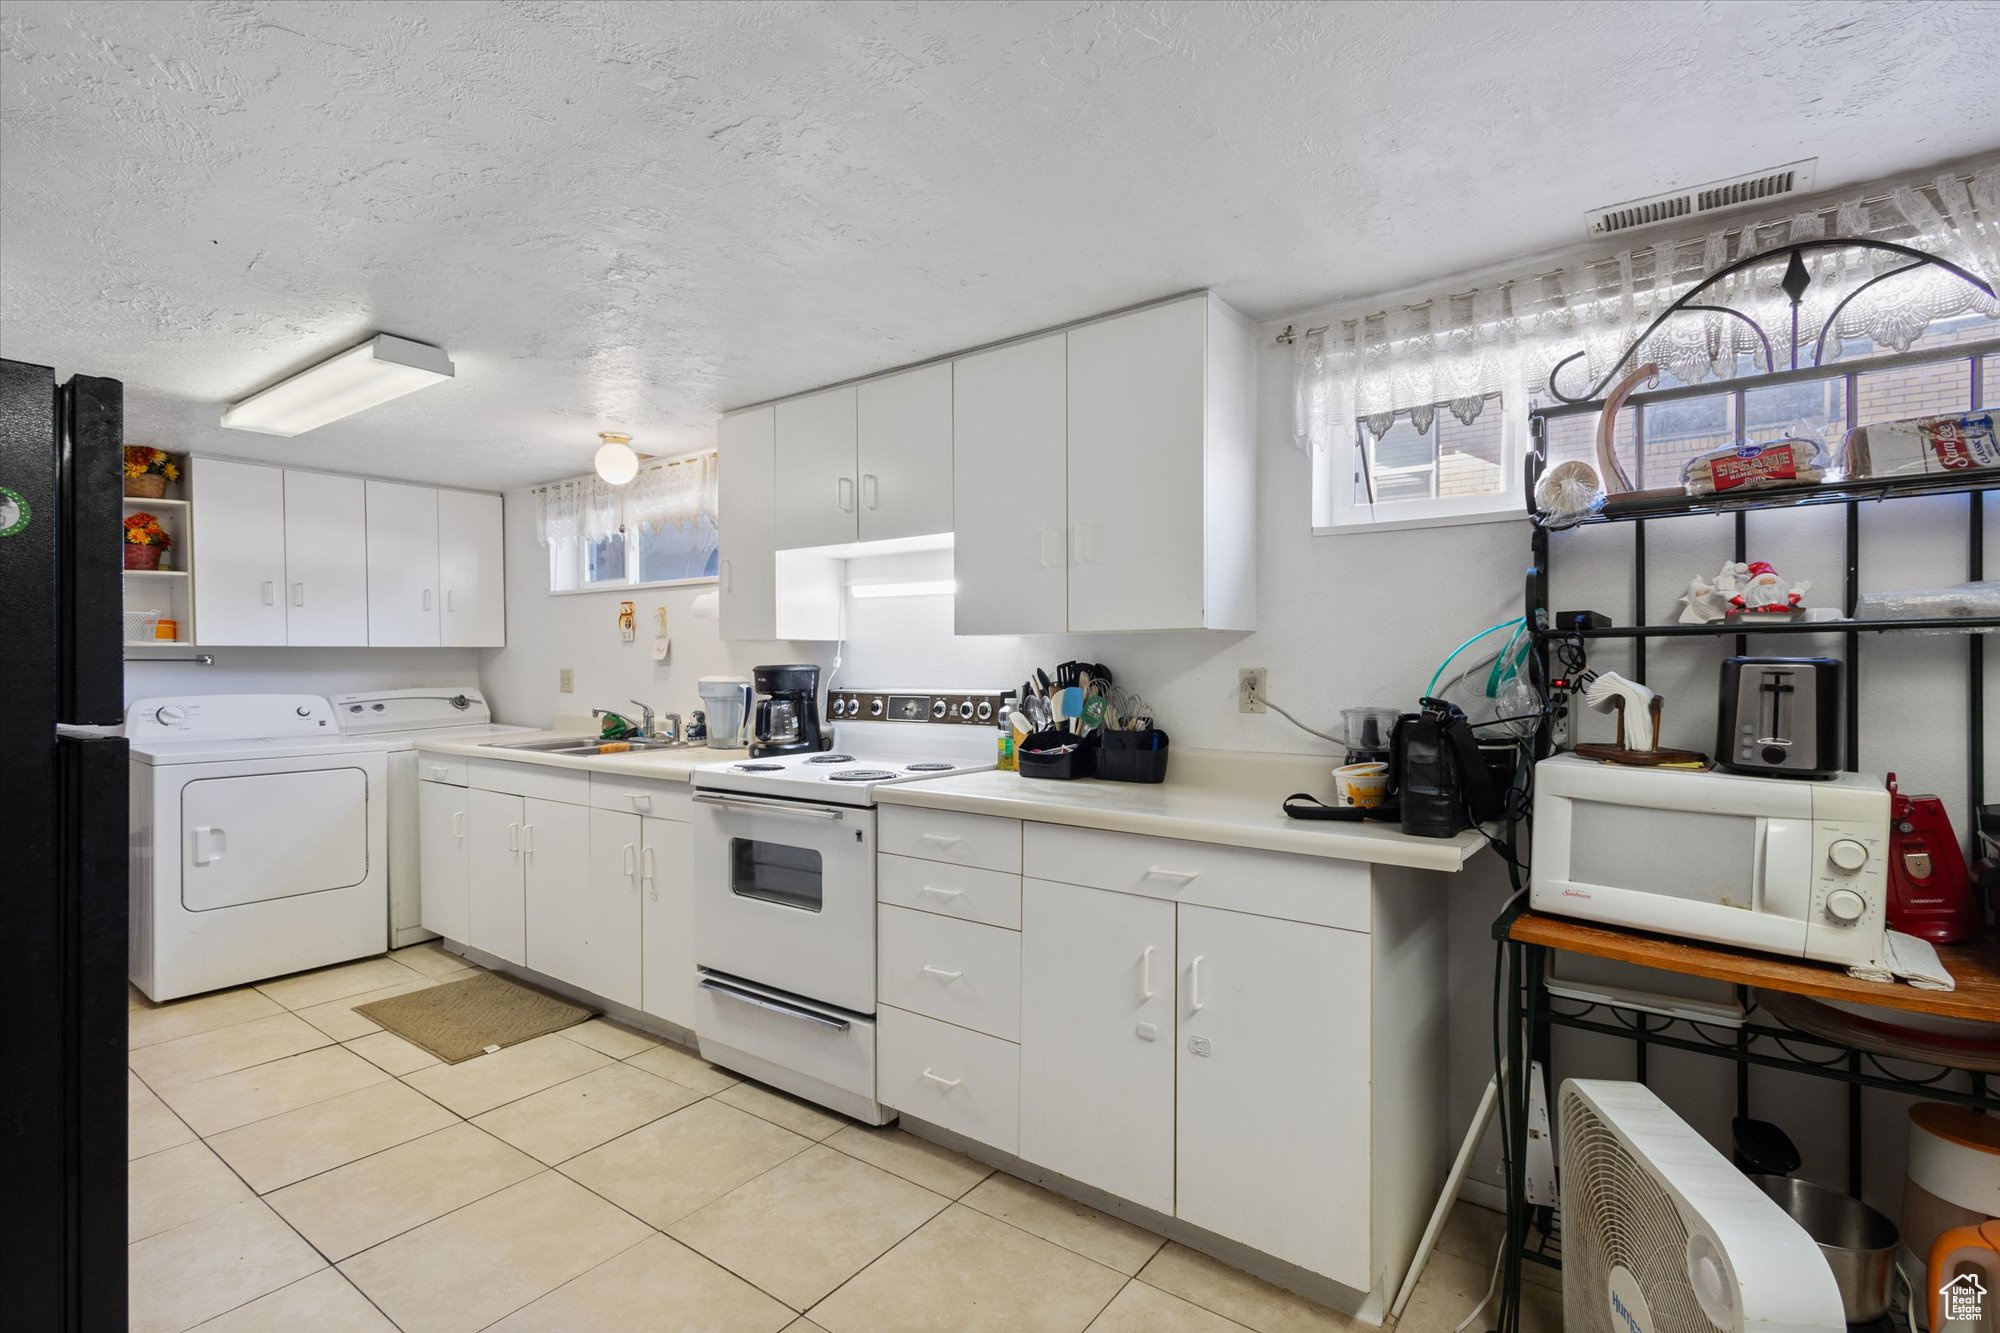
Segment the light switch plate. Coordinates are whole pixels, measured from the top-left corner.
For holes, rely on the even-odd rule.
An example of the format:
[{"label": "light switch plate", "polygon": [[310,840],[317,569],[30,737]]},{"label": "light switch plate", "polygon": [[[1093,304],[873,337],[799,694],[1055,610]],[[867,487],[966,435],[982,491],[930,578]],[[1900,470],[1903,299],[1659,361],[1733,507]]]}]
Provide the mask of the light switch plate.
[{"label": "light switch plate", "polygon": [[559,669],[559,692],[566,694],[574,693],[574,677],[573,668],[565,667]]}]

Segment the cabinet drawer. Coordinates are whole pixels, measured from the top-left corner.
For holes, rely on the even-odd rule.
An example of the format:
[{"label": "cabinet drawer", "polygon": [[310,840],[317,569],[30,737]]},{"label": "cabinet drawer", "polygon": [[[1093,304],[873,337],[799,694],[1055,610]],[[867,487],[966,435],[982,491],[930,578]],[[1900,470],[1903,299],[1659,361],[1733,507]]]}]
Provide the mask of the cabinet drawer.
[{"label": "cabinet drawer", "polygon": [[1018,873],[1022,865],[1022,828],[1020,820],[910,807],[886,806],[879,811],[878,850],[927,860]]},{"label": "cabinet drawer", "polygon": [[670,780],[633,778],[607,774],[590,774],[590,802],[594,808],[637,814],[646,817],[690,823],[692,816],[690,783]]},{"label": "cabinet drawer", "polygon": [[418,752],[416,756],[416,774],[420,780],[461,787],[469,785],[469,761],[463,756]]},{"label": "cabinet drawer", "polygon": [[1370,869],[1366,864],[1194,842],[1030,823],[1024,837],[1025,874],[1030,877],[1364,932],[1370,929]]},{"label": "cabinet drawer", "polygon": [[526,762],[499,760],[473,759],[468,761],[468,785],[481,789],[584,806],[590,805],[590,776],[587,772]]},{"label": "cabinet drawer", "polygon": [[882,1002],[1012,1041],[1020,1040],[1020,937],[1019,933],[885,905],[878,908],[878,996]]},{"label": "cabinet drawer", "polygon": [[887,1006],[878,1010],[878,1100],[886,1106],[1007,1153],[1018,1152],[1019,1047],[1015,1044]]},{"label": "cabinet drawer", "polygon": [[877,860],[877,889],[879,902],[1017,931],[1020,924],[1020,875],[960,866],[883,853]]}]

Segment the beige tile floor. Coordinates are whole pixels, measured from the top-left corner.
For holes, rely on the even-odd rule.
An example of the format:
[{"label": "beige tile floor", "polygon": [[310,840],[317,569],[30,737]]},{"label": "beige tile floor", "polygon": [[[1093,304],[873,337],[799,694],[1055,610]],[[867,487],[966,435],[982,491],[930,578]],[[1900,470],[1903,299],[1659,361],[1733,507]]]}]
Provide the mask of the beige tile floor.
[{"label": "beige tile floor", "polygon": [[[354,1005],[469,975],[457,957],[428,945],[243,989],[155,1007],[134,992],[130,1014],[130,1265],[133,1333],[368,1333],[735,1331],[742,1333],[929,1333],[933,1330],[1075,1333],[1302,1333],[1362,1326],[1168,1241],[896,1130],[864,1127],[708,1065],[691,1052],[600,1020],[449,1067],[354,1012]],[[1448,1333],[1486,1288],[1498,1217],[1465,1207],[1454,1218],[1401,1325],[1412,1333]],[[1533,1333],[1559,1328],[1559,1299],[1545,1287],[1531,1289],[1527,1315]]]}]

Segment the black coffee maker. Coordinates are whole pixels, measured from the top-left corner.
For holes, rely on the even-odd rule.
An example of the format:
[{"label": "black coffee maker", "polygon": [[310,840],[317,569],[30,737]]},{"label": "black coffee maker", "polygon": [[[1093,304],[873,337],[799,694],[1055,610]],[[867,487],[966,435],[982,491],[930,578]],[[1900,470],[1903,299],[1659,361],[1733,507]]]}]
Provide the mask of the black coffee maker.
[{"label": "black coffee maker", "polygon": [[823,736],[817,702],[821,668],[814,664],[786,664],[753,668],[753,684],[758,697],[755,707],[751,756],[758,757],[822,751],[830,747],[830,737]]}]

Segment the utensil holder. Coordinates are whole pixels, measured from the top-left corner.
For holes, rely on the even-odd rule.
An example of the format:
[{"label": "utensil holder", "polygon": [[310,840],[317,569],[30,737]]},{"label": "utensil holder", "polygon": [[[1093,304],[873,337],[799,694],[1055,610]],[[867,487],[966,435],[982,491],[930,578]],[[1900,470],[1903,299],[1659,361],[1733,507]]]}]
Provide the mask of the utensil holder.
[{"label": "utensil holder", "polygon": [[1166,773],[1169,751],[1169,735],[1158,728],[1137,731],[1115,730],[1104,732],[1097,760],[1097,776],[1106,780],[1140,783],[1162,783]]},{"label": "utensil holder", "polygon": [[[1025,778],[1065,780],[1096,775],[1100,739],[1094,734],[1079,736],[1070,732],[1052,729],[1032,733],[1022,740],[1017,750],[1018,773]],[[1044,752],[1072,744],[1075,748],[1059,753]]]}]

